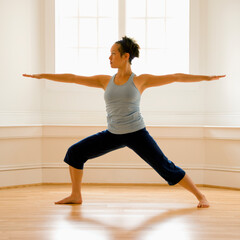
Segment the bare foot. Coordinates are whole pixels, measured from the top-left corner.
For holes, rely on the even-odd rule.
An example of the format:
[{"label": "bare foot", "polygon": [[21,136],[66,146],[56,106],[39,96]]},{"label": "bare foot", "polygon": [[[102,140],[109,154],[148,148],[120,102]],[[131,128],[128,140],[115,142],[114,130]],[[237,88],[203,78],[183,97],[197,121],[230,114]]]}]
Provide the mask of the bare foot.
[{"label": "bare foot", "polygon": [[76,196],[70,195],[70,196],[61,200],[57,202],[54,203],[56,204],[82,204],[82,200],[81,196]]},{"label": "bare foot", "polygon": [[199,199],[199,203],[197,207],[200,208],[206,208],[210,207],[210,205],[205,196],[203,195],[201,199]]}]

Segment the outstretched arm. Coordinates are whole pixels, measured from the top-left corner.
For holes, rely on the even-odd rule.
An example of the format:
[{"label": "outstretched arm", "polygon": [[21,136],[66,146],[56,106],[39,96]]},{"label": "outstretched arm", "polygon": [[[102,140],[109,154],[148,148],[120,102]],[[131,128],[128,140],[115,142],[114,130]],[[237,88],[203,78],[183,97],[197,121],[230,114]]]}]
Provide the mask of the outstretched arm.
[{"label": "outstretched arm", "polygon": [[59,82],[70,83],[74,83],[87,86],[92,87],[102,88],[105,89],[107,83],[111,77],[107,75],[97,75],[88,77],[75,75],[73,74],[32,74],[34,75],[23,74],[24,77],[29,77],[39,79],[46,79]]},{"label": "outstretched arm", "polygon": [[217,80],[226,76],[226,75],[211,76],[203,75],[193,75],[189,74],[175,73],[177,74],[173,74],[158,76],[147,74],[140,75],[139,78],[141,78],[142,86],[143,90],[147,89],[146,88],[159,86],[176,82],[195,82],[206,81]]}]

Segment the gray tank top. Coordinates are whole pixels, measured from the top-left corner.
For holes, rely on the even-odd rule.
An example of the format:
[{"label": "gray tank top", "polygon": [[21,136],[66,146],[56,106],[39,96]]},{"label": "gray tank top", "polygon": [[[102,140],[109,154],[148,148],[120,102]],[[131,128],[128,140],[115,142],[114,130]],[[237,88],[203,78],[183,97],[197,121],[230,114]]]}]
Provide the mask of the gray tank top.
[{"label": "gray tank top", "polygon": [[130,77],[126,83],[122,85],[117,85],[114,81],[116,74],[110,80],[104,94],[104,97],[106,104],[107,117],[108,129],[111,133],[116,134],[124,134],[134,132],[144,128],[145,124],[141,115],[140,110],[140,106],[141,95],[139,91],[136,87],[133,81],[135,75],[133,72]]}]

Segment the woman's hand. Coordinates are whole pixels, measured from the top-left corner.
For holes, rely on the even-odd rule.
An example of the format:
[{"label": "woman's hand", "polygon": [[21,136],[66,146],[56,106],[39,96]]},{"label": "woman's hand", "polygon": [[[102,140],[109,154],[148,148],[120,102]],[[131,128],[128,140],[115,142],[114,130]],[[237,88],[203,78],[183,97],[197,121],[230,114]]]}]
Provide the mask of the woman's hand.
[{"label": "woman's hand", "polygon": [[226,75],[218,75],[214,76],[208,76],[208,80],[207,78],[206,81],[217,80],[219,80],[221,78],[226,77]]},{"label": "woman's hand", "polygon": [[42,77],[42,75],[40,74],[34,74],[30,75],[28,74],[24,74],[21,76],[34,78],[41,79]]}]

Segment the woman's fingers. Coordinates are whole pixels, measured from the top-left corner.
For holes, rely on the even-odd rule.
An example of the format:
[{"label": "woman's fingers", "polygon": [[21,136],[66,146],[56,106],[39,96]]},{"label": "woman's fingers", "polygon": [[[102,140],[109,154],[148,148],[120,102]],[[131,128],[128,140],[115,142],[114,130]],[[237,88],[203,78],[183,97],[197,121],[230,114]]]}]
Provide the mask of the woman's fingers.
[{"label": "woman's fingers", "polygon": [[41,78],[40,74],[34,74],[30,75],[28,74],[23,74],[24,77],[28,77],[40,79]]},{"label": "woman's fingers", "polygon": [[210,79],[211,80],[217,80],[221,78],[226,77],[226,75],[219,75],[215,76],[211,76]]},{"label": "woman's fingers", "polygon": [[24,74],[23,74],[24,77],[32,77],[33,79],[34,75]]},{"label": "woman's fingers", "polygon": [[225,75],[224,75],[215,76],[218,78],[222,78],[227,76]]}]

